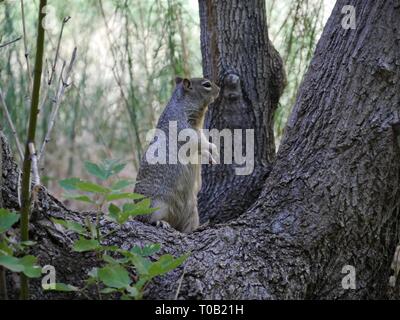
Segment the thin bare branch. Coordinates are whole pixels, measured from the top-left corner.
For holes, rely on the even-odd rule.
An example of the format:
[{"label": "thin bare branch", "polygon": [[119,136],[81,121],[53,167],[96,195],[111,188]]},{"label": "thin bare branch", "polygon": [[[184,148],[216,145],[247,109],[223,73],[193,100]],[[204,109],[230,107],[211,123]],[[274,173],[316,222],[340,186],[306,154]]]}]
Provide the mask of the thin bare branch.
[{"label": "thin bare branch", "polygon": [[45,148],[47,144],[50,140],[50,136],[56,120],[58,111],[63,97],[66,89],[69,85],[67,82],[71,74],[72,70],[76,57],[77,48],[75,47],[73,51],[71,59],[65,74],[65,78],[62,78],[62,72],[60,77],[60,83],[58,91],[54,101],[54,106],[51,113],[50,118],[49,126],[46,135],[39,152],[38,157],[39,164],[45,152]]},{"label": "thin bare branch", "polygon": [[15,39],[2,44],[0,44],[0,48],[3,48],[18,41],[22,39],[22,36],[19,37]]},{"label": "thin bare branch", "polygon": [[57,45],[55,56],[50,76],[48,83],[48,85],[51,85],[56,69],[58,59],[59,55],[59,51],[63,33],[64,28],[65,24],[69,21],[71,17],[69,16],[64,18],[62,24],[58,40]]},{"label": "thin bare branch", "polygon": [[21,161],[24,159],[24,155],[22,147],[20,142],[14,125],[8,110],[8,109],[1,87],[0,89],[0,98],[1,104],[3,107],[3,108],[6,118],[11,130],[15,140],[17,148]]},{"label": "thin bare branch", "polygon": [[32,77],[30,65],[29,54],[27,43],[27,35],[26,28],[25,15],[24,4],[23,0],[20,1],[22,18],[23,33],[23,37],[24,49],[25,53],[24,54],[26,61],[27,67],[27,71],[29,86],[29,93],[31,92],[32,88]]}]

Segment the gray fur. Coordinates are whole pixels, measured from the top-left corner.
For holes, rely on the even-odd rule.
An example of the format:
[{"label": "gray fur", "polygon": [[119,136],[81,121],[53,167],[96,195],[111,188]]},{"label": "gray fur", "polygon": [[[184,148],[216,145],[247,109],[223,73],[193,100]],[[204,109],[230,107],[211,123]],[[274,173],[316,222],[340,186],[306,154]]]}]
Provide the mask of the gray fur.
[{"label": "gray fur", "polygon": [[[146,159],[146,151],[141,161],[134,192],[142,194],[152,199],[152,206],[160,209],[149,215],[141,216],[140,220],[152,223],[163,220],[179,231],[187,233],[196,229],[200,223],[197,208],[197,195],[201,187],[201,164],[169,164],[167,153],[167,164],[149,164]],[[177,84],[170,100],[158,121],[157,128],[163,130],[167,138],[167,151],[169,144],[169,121],[177,121],[178,133],[183,129],[190,128],[198,131],[199,138],[199,151],[200,149],[200,140],[205,138],[199,131],[203,126],[204,118],[208,105],[216,99],[220,89],[208,80],[202,78],[182,79],[177,77]],[[210,89],[203,87],[206,82],[211,83]],[[207,154],[208,150],[201,150],[202,154]],[[178,142],[178,148],[183,142]]]}]

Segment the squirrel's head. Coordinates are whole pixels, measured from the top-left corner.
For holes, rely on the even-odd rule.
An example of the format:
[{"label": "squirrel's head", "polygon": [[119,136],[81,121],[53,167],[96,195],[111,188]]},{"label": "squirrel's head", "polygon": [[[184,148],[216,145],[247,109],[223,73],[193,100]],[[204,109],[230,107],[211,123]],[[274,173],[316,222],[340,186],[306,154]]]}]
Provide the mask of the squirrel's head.
[{"label": "squirrel's head", "polygon": [[204,78],[192,78],[190,79],[177,77],[176,82],[177,90],[180,90],[181,96],[185,102],[183,106],[189,122],[195,127],[202,127],[204,120],[205,113],[209,104],[211,104],[218,97],[220,90],[218,86],[209,80]]},{"label": "squirrel's head", "polygon": [[204,78],[191,78],[191,79],[176,77],[176,85],[182,87],[183,94],[187,100],[195,102],[195,104],[204,109],[218,97],[220,90],[218,86],[209,80]]}]

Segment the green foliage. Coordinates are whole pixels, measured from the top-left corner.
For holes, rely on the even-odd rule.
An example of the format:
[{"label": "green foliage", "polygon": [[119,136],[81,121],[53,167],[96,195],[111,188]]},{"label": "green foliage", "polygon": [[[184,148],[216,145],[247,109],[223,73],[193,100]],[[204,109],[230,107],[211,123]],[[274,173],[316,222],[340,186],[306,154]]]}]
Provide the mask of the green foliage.
[{"label": "green foliage", "polygon": [[19,215],[17,214],[1,208],[0,211],[0,233],[3,233],[12,227],[19,219]]},{"label": "green foliage", "polygon": [[19,221],[20,215],[1,208],[0,211],[0,266],[1,266],[13,272],[21,273],[21,272],[30,278],[36,278],[41,276],[41,268],[37,264],[37,258],[31,255],[26,255],[22,257],[17,257],[16,255],[25,248],[34,244],[32,241],[18,242],[16,239],[15,235],[7,236],[7,233],[11,233],[11,229],[14,224]]},{"label": "green foliage", "polygon": [[43,288],[46,290],[51,290],[63,292],[76,292],[80,289],[74,286],[62,283],[56,283],[52,289],[52,285],[47,285],[43,284]]},{"label": "green foliage", "polygon": [[[161,249],[161,244],[149,244],[143,247],[135,246],[128,250],[123,249],[116,246],[108,246],[104,244],[106,238],[110,233],[104,234],[100,227],[100,217],[106,209],[105,218],[113,222],[121,225],[127,222],[131,217],[152,213],[157,208],[151,208],[151,201],[139,194],[123,191],[133,183],[126,180],[114,180],[115,176],[123,170],[126,165],[114,160],[106,160],[99,164],[85,161],[85,168],[89,174],[111,186],[105,186],[92,182],[84,181],[79,178],[71,178],[60,181],[60,186],[69,191],[84,193],[80,194],[68,195],[68,198],[94,205],[96,209],[96,218],[94,222],[88,217],[83,224],[70,220],[52,219],[53,222],[78,235],[72,246],[72,250],[79,253],[90,252],[95,252],[102,264],[100,268],[94,268],[88,272],[85,287],[79,288],[67,284],[59,283],[54,287],[48,287],[47,290],[66,291],[84,291],[94,284],[98,291],[99,299],[106,295],[114,294],[124,299],[141,299],[146,285],[155,277],[163,275],[181,265],[187,259],[188,254],[175,258],[169,254],[161,255],[157,260],[151,257]],[[134,273],[136,277],[136,282],[130,277],[130,273]],[[129,202],[117,203],[122,200]]]}]

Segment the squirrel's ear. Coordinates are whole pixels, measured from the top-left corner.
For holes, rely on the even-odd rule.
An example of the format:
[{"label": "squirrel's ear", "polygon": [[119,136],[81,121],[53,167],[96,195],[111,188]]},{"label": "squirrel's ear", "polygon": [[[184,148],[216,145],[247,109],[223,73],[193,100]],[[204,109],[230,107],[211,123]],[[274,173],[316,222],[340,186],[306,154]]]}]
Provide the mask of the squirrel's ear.
[{"label": "squirrel's ear", "polygon": [[182,78],[178,76],[175,78],[175,81],[176,85],[177,85],[183,81],[183,78]]},{"label": "squirrel's ear", "polygon": [[182,80],[183,82],[183,86],[185,90],[190,90],[192,89],[191,85],[191,81],[188,79],[186,78]]}]

